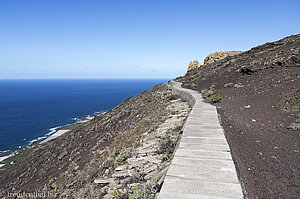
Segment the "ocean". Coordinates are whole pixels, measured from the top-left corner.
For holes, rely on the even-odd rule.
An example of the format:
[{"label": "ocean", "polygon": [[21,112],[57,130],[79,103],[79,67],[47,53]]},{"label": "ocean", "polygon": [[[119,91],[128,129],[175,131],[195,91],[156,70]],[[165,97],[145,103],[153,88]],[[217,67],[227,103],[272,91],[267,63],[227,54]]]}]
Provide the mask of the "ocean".
[{"label": "ocean", "polygon": [[48,133],[54,128],[75,122],[74,118],[94,114],[94,113],[108,110],[123,102],[127,97],[131,97],[145,90],[151,89],[155,84],[162,83],[167,83],[168,79],[89,79],[71,80],[0,80],[0,151],[18,149],[20,146],[29,144],[31,141],[43,136]]}]

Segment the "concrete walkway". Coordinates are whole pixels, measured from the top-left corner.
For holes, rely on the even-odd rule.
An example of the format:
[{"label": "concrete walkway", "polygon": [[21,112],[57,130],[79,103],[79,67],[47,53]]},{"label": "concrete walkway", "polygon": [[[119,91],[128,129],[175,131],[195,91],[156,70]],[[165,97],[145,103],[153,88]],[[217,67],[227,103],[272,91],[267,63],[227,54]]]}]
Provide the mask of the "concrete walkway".
[{"label": "concrete walkway", "polygon": [[231,156],[230,149],[225,138],[223,129],[219,122],[216,107],[203,102],[202,96],[198,92],[188,89],[181,88],[180,83],[176,82],[172,82],[173,86],[173,92],[188,102],[193,107],[183,129],[183,135],[177,150],[167,173],[165,180],[158,198],[161,199],[214,199],[243,198],[242,189],[237,177],[236,170]]}]

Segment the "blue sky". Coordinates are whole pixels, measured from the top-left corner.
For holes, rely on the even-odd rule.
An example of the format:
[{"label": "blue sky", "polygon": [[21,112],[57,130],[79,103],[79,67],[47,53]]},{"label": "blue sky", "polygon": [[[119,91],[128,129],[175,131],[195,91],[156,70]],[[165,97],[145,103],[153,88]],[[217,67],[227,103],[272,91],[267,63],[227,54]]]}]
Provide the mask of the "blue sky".
[{"label": "blue sky", "polygon": [[0,78],[133,78],[172,78],[184,74],[189,61],[196,59],[202,61],[209,54],[216,51],[237,50],[246,50],[269,41],[274,41],[290,35],[300,33],[300,0],[271,1],[265,0],[240,1],[162,0],[117,0],[0,0]]}]

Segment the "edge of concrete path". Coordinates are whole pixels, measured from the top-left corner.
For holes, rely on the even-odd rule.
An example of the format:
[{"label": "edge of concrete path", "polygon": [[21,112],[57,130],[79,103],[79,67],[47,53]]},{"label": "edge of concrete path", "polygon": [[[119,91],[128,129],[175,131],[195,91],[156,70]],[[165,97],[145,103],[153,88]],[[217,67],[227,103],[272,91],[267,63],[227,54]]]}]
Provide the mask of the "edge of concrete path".
[{"label": "edge of concrete path", "polygon": [[[182,99],[188,103],[192,109],[193,109],[195,105],[197,102],[194,96],[195,95],[200,95],[202,100],[202,96],[198,92],[193,90],[187,89],[181,87],[181,83],[173,81],[171,81],[173,93],[177,95]],[[240,173],[235,161],[232,155],[230,147],[229,147],[231,158],[235,168],[238,181],[241,188],[241,192],[244,199],[248,199],[246,190],[245,189],[243,181],[240,175]],[[217,109],[216,112],[218,119],[219,124],[221,125],[222,123],[220,116],[217,112]],[[181,140],[180,139],[175,150],[177,150]],[[183,131],[184,130],[186,126],[186,122],[183,127]],[[164,187],[163,184],[160,191],[162,191]],[[221,130],[222,129],[223,134],[224,134],[224,130],[222,126]],[[225,139],[228,146],[229,146],[228,143],[226,139],[225,137]],[[160,197],[158,194],[158,198],[163,198],[161,197]],[[176,87],[177,85],[177,89]]]}]

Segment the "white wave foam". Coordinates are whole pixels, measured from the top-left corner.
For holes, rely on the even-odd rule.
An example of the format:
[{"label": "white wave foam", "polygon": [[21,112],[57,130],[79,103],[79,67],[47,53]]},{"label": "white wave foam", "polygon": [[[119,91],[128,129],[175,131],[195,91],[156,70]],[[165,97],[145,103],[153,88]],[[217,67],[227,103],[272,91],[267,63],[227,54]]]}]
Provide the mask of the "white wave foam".
[{"label": "white wave foam", "polygon": [[33,144],[34,142],[38,141],[38,139],[34,139],[30,141],[29,140],[29,145]]}]

